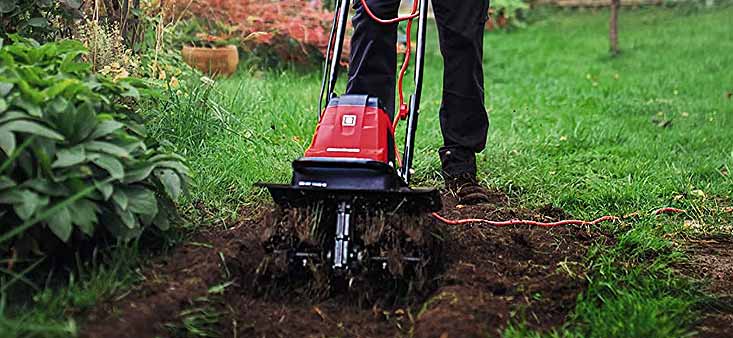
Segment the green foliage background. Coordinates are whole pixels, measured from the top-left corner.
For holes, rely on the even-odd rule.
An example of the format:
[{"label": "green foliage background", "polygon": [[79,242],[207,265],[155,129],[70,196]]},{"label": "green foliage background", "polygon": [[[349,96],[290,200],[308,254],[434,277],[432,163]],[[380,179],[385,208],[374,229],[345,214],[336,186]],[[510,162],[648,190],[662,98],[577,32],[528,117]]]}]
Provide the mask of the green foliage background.
[{"label": "green foliage background", "polygon": [[0,52],[0,162],[0,253],[11,249],[23,253],[41,253],[51,249],[57,241],[73,244],[95,236],[111,235],[121,241],[133,240],[147,227],[153,225],[165,230],[176,215],[174,203],[184,189],[188,174],[183,158],[146,137],[144,128],[136,123],[130,106],[141,93],[149,93],[139,81],[127,80],[116,82],[91,74],[89,65],[78,61],[85,49],[77,42],[68,40],[40,45],[32,40],[14,37],[15,43],[3,47]]}]

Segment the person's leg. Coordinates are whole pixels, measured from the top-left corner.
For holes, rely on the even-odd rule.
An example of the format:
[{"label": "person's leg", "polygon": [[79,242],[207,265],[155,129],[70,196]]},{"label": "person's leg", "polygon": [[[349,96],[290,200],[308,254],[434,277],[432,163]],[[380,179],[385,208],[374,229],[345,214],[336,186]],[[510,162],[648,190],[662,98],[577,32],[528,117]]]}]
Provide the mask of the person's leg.
[{"label": "person's leg", "polygon": [[[373,20],[363,9],[360,0],[355,0],[354,8],[356,12],[352,20],[354,30],[351,42],[351,49],[349,71],[349,78],[346,93],[351,94],[366,94],[378,97],[389,114],[394,117],[396,72],[397,64],[396,46],[397,40],[397,24],[383,25]],[[373,13],[382,19],[389,19],[398,16],[400,0],[367,0],[367,4]]]},{"label": "person's leg", "polygon": [[459,6],[452,0],[432,0],[437,23],[441,50],[444,60],[443,94],[440,112],[440,120],[444,143],[439,152],[442,164],[443,173],[447,182],[451,179],[467,176],[475,180],[476,171],[475,154],[482,151],[485,147],[489,123],[484,104],[483,41],[484,26],[488,17],[489,0],[461,0]]}]

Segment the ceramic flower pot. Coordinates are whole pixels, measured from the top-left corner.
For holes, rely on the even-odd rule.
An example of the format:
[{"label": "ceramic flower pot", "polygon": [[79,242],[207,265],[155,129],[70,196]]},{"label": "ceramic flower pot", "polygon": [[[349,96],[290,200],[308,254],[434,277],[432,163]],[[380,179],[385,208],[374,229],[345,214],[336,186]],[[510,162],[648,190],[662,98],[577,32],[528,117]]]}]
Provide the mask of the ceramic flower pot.
[{"label": "ceramic flower pot", "polygon": [[228,45],[223,47],[200,47],[184,46],[182,50],[182,55],[185,62],[191,66],[211,76],[228,76],[232,74],[236,71],[239,61],[239,57],[237,47],[233,45]]}]

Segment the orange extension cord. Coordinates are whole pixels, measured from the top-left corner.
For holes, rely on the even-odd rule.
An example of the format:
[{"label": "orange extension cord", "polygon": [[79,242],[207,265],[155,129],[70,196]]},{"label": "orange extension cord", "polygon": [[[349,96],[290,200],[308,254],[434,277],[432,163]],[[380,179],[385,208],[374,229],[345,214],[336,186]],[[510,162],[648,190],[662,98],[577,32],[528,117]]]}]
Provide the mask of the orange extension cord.
[{"label": "orange extension cord", "polygon": [[393,129],[396,129],[398,124],[399,120],[407,117],[407,112],[408,108],[405,103],[403,87],[403,80],[410,62],[411,56],[411,31],[413,19],[419,16],[418,7],[419,1],[415,0],[410,14],[406,16],[389,19],[382,19],[376,16],[371,10],[365,0],[361,0],[361,4],[368,16],[370,16],[374,21],[385,25],[398,23],[402,21],[407,21],[406,34],[407,37],[406,42],[405,57],[399,73],[398,82],[399,108],[399,112],[395,116],[393,123]]},{"label": "orange extension cord", "polygon": [[[413,6],[410,14],[406,16],[389,19],[382,19],[376,16],[371,10],[365,0],[360,0],[365,11],[374,21],[385,25],[398,23],[402,21],[407,21],[405,58],[401,67],[398,80],[399,112],[395,117],[393,123],[393,130],[396,129],[400,119],[406,118],[408,108],[405,103],[403,89],[403,80],[411,58],[411,30],[413,19],[419,16],[418,7],[419,0],[413,1]],[[594,225],[608,221],[617,221],[620,217],[612,216],[604,216],[592,221],[578,220],[564,220],[556,222],[542,222],[527,220],[494,221],[486,219],[477,219],[479,218],[453,220],[445,218],[437,213],[432,213],[433,217],[442,222],[451,225],[461,225],[477,223],[500,227],[522,225],[526,225],[542,227],[551,227],[571,225]],[[686,213],[685,210],[673,208],[662,208],[653,212],[654,215],[674,213]],[[399,152],[395,144],[398,160],[399,162]]]},{"label": "orange extension cord", "polygon": [[[499,227],[522,225],[526,225],[542,227],[553,227],[571,225],[594,225],[608,221],[618,221],[620,218],[616,216],[604,216],[592,221],[578,220],[563,220],[555,222],[542,222],[527,220],[521,220],[515,219],[507,221],[494,221],[486,219],[481,219],[477,218],[471,219],[466,219],[450,220],[436,213],[432,213],[433,217],[442,222],[451,225],[482,224]],[[652,212],[653,215],[667,214],[686,213],[686,211],[681,209],[667,207],[665,208],[658,209]]]},{"label": "orange extension cord", "polygon": [[[409,65],[411,57],[411,31],[413,19],[419,16],[418,7],[418,0],[414,0],[410,15],[406,16],[389,19],[382,19],[376,16],[371,10],[365,0],[361,0],[361,4],[368,16],[378,23],[386,25],[398,23],[402,21],[407,21],[406,32],[407,37],[406,42],[405,57],[399,73],[398,84],[399,106],[399,112],[395,115],[392,126],[392,131],[396,130],[399,120],[407,118],[408,108],[405,103],[403,87],[403,80]],[[400,153],[396,143],[395,144],[395,153],[398,166],[402,166]]]}]

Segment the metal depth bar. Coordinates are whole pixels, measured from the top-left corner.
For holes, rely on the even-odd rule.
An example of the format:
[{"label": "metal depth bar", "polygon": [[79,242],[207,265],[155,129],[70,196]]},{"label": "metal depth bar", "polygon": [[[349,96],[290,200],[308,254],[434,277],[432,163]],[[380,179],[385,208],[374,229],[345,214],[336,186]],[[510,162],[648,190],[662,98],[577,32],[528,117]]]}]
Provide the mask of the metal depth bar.
[{"label": "metal depth bar", "polygon": [[338,73],[339,69],[341,56],[343,51],[343,46],[345,38],[347,22],[351,1],[349,0],[342,0],[338,15],[339,18],[336,36],[335,48],[331,62],[331,66],[328,85],[326,93],[326,106],[333,95],[338,77]]},{"label": "metal depth bar", "polygon": [[424,67],[424,61],[428,12],[428,0],[420,0],[419,11],[417,41],[415,71],[415,91],[410,99],[404,150],[401,172],[401,176],[405,183],[409,185],[411,176],[411,171],[414,154],[414,146],[419,114],[419,110],[421,97]]},{"label": "metal depth bar", "polygon": [[[338,15],[334,14],[334,16],[332,20],[332,24],[329,36],[325,58],[323,65],[321,86],[320,90],[318,112],[319,120],[322,113],[323,108],[323,104],[324,94],[326,94],[326,86],[329,79],[330,71],[330,65],[334,40],[336,33],[336,27],[338,23]],[[341,2],[338,0],[335,3],[334,13],[335,12],[340,8]]]},{"label": "metal depth bar", "polygon": [[351,206],[347,202],[343,201],[338,203],[337,214],[337,226],[334,246],[333,269],[344,269],[348,267],[349,247],[350,236],[351,232],[350,225]]}]

